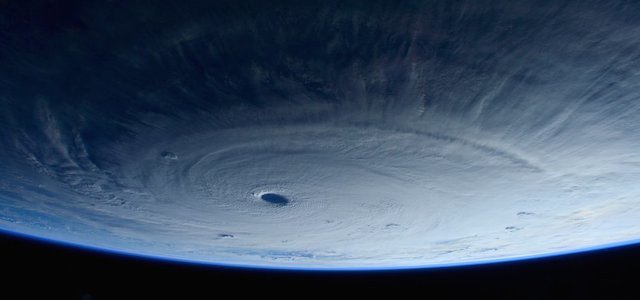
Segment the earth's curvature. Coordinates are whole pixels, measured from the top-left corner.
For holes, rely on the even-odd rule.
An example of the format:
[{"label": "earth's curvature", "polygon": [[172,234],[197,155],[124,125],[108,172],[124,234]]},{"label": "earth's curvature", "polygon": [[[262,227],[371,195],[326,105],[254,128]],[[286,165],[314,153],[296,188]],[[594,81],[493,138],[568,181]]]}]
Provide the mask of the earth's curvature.
[{"label": "earth's curvature", "polygon": [[633,243],[640,239],[640,16],[640,3],[623,1],[185,1],[86,1],[0,1],[0,230],[100,249],[153,257],[233,266],[328,269],[431,267],[521,259]]}]

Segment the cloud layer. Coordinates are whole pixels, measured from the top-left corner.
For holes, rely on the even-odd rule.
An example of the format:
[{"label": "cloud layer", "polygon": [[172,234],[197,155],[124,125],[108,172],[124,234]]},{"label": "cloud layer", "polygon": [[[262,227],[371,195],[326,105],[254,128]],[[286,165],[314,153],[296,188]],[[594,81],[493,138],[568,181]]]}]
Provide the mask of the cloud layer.
[{"label": "cloud layer", "polygon": [[[3,12],[0,53],[0,90],[2,155],[7,161],[0,166],[0,228],[73,243],[146,255],[228,264],[332,268],[347,267],[396,267],[471,262],[561,252],[636,240],[640,235],[637,181],[640,177],[640,46],[637,16],[640,6],[620,1],[552,2],[537,1],[482,4],[464,1],[335,3],[273,3],[220,1],[178,6],[160,1],[151,7],[86,0],[56,11],[34,3],[28,12],[43,18],[20,23],[27,8],[9,5]],[[265,192],[287,200],[265,201]]]}]

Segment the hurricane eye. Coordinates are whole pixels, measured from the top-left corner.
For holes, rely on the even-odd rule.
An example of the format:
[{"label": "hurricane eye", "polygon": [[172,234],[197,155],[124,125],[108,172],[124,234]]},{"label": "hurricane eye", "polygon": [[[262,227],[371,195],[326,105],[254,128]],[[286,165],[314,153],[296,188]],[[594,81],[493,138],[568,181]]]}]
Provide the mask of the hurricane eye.
[{"label": "hurricane eye", "polygon": [[260,196],[261,199],[269,203],[277,205],[285,205],[289,203],[289,200],[285,197],[284,196],[273,193],[265,193]]}]

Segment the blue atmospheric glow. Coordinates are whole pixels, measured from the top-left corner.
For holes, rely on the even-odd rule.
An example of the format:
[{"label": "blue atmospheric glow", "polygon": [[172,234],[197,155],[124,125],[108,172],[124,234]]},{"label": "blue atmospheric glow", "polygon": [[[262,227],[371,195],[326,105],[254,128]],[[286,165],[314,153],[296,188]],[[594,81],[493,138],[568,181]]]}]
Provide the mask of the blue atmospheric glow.
[{"label": "blue atmospheric glow", "polygon": [[211,262],[143,254],[116,250],[73,243],[45,238],[11,231],[0,230],[2,234],[19,237],[20,238],[55,245],[87,251],[92,251],[109,255],[119,256],[153,261],[159,263],[164,262],[213,267],[224,267],[257,270],[309,271],[383,271],[406,270],[421,270],[464,267],[478,266],[498,264],[503,264],[513,262],[534,262],[539,259],[552,258],[578,254],[584,254],[640,244],[640,239],[582,248],[578,249],[561,251],[522,256],[454,263],[433,264],[409,266],[375,266],[353,267],[301,267],[281,265],[261,265],[239,264],[220,262]]}]

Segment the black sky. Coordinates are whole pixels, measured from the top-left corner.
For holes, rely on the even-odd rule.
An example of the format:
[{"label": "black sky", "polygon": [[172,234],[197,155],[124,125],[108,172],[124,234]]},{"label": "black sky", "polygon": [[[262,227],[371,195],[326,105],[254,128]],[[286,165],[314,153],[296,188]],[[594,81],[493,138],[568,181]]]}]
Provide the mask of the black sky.
[{"label": "black sky", "polygon": [[58,297],[69,299],[107,299],[171,297],[211,299],[224,298],[221,293],[229,293],[235,297],[256,295],[262,298],[293,298],[319,296],[326,298],[353,293],[363,296],[377,296],[387,293],[398,295],[414,295],[426,298],[437,295],[454,298],[467,296],[517,299],[637,299],[637,272],[640,268],[640,246],[628,246],[585,253],[507,263],[423,270],[347,272],[324,272],[241,269],[168,262],[95,252],[2,234],[0,241],[2,271],[7,277],[4,292],[16,292],[25,298]]}]

